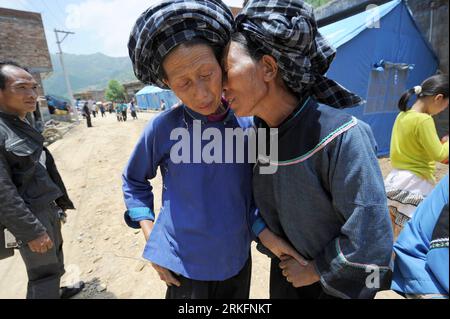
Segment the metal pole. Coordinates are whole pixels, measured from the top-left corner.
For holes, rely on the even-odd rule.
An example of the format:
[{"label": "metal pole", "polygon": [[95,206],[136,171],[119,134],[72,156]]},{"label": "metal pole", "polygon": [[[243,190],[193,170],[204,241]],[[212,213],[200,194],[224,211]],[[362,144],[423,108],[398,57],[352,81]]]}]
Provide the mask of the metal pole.
[{"label": "metal pole", "polygon": [[430,7],[430,23],[429,40],[430,44],[432,44],[433,38],[434,19],[435,2],[431,2]]},{"label": "metal pole", "polygon": [[[79,124],[79,119],[77,107],[75,104],[75,99],[74,99],[72,90],[70,82],[64,63],[63,58],[63,54],[61,46],[61,44],[69,34],[75,34],[72,32],[62,31],[55,29],[54,30],[56,37],[59,51],[58,53],[66,84],[68,93],[72,104],[72,109],[75,121]],[[58,33],[64,33],[65,37],[60,41]]]}]

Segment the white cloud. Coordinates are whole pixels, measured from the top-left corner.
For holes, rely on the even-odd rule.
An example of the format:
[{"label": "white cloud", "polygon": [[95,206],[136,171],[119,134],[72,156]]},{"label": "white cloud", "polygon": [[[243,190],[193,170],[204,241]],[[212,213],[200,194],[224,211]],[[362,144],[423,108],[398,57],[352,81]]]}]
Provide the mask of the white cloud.
[{"label": "white cloud", "polygon": [[92,38],[87,43],[95,43],[99,51],[112,56],[123,56],[127,55],[127,50],[126,46],[131,29],[137,18],[153,1],[131,0],[124,1],[122,0],[88,0],[78,4],[71,4],[66,7],[67,16],[66,21],[66,27],[74,31],[80,36]]},{"label": "white cloud", "polygon": [[[149,0],[145,1],[139,0],[86,0],[76,4],[70,4],[65,8],[67,15],[65,23],[67,28],[77,33],[79,37],[88,37],[86,43],[95,43],[97,50],[111,56],[124,56],[128,55],[127,44],[130,32],[138,16],[154,3],[159,0]],[[240,6],[244,0],[224,0],[229,6]]]}]

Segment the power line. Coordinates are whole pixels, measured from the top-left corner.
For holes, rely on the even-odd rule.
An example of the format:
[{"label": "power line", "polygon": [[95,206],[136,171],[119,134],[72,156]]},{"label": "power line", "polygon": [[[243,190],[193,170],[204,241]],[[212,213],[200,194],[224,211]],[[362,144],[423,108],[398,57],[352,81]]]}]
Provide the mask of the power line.
[{"label": "power line", "polygon": [[65,9],[66,8],[62,6],[59,0],[55,0],[56,5],[55,7],[58,13],[60,13],[60,15],[63,19],[64,24],[67,18],[67,14]]},{"label": "power line", "polygon": [[62,8],[64,7],[60,4],[59,0],[55,0],[57,6],[60,11],[63,15],[64,16],[66,15],[65,8]]},{"label": "power line", "polygon": [[58,17],[58,16],[54,14],[54,13],[51,9],[47,4],[45,0],[41,0],[44,5],[47,9],[47,10],[52,17],[56,19],[55,20],[56,23],[59,27],[64,28],[64,23],[61,23],[61,22]]}]

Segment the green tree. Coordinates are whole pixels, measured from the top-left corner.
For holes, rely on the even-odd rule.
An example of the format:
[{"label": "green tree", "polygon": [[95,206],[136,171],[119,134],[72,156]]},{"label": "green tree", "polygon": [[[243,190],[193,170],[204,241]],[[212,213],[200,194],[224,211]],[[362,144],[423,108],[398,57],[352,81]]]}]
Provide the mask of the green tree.
[{"label": "green tree", "polygon": [[110,80],[108,84],[108,87],[105,93],[105,97],[107,101],[112,101],[117,102],[124,101],[126,98],[125,90],[123,86],[116,80]]}]

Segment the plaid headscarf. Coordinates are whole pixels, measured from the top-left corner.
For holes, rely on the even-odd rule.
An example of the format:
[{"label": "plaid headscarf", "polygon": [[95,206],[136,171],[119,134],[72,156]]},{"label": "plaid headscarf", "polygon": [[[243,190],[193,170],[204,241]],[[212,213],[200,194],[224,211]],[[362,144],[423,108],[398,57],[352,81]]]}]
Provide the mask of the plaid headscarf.
[{"label": "plaid headscarf", "polygon": [[283,80],[294,92],[302,94],[309,90],[318,102],[338,108],[350,107],[362,103],[362,99],[334,81],[324,76],[333,60],[336,52],[321,35],[318,30],[312,7],[301,0],[249,0],[243,10],[236,18],[235,30],[243,33],[256,47],[261,49],[263,53],[273,56],[277,60]]},{"label": "plaid headscarf", "polygon": [[162,88],[167,88],[161,78],[162,61],[168,53],[178,45],[196,38],[201,38],[214,45],[225,47],[229,40],[233,25],[233,15],[227,6],[220,0],[166,0],[155,5],[146,10],[138,19],[131,33],[128,45],[129,53],[136,76],[141,81],[147,84],[154,84]]}]

